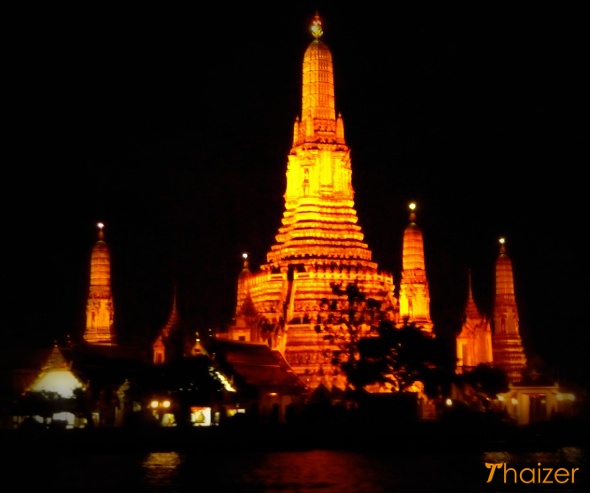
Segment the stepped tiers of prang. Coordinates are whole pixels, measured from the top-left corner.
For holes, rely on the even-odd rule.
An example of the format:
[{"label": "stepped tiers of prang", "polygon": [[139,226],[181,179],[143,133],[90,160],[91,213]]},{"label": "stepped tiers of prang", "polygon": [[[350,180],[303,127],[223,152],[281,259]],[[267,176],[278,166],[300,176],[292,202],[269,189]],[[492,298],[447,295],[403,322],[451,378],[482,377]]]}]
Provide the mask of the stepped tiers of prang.
[{"label": "stepped tiers of prang", "polygon": [[292,146],[288,156],[282,221],[266,260],[257,272],[251,272],[246,258],[238,283],[235,325],[229,330],[228,338],[254,342],[266,341],[282,352],[295,373],[313,388],[323,381],[329,386],[344,384],[337,366],[332,365],[332,351],[338,346],[327,341],[319,328],[328,325],[346,337],[346,322],[350,312],[349,299],[338,292],[352,284],[368,299],[372,300],[372,310],[368,310],[365,304],[355,307],[357,313],[363,312],[364,320],[358,325],[360,332],[367,331],[376,318],[386,318],[398,322],[399,316],[393,274],[380,270],[367,244],[355,210],[350,148],[346,144],[343,118],[336,111],[332,54],[321,38],[321,21],[316,15],[312,27],[313,39],[304,52],[302,71],[302,94],[301,116],[295,119]]}]

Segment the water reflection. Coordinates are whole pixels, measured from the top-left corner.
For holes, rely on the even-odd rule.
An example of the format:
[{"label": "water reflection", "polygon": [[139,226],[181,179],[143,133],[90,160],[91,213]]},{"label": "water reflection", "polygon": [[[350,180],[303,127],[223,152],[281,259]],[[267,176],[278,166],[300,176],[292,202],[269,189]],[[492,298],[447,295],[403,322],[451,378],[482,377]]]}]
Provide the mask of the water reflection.
[{"label": "water reflection", "polygon": [[[486,483],[489,471],[485,466],[485,462],[505,462],[514,467],[533,467],[539,462],[548,465],[566,465],[584,468],[587,457],[582,449],[575,447],[568,447],[548,452],[509,452],[505,451],[480,453],[451,451],[447,454],[438,452],[429,453],[427,443],[421,453],[405,453],[396,449],[394,443],[387,451],[339,451],[329,450],[254,452],[227,451],[219,456],[203,454],[171,455],[150,455],[144,462],[151,461],[151,469],[147,470],[145,479],[152,490],[167,491],[172,486],[175,491],[191,491],[190,485],[200,484],[200,491],[330,493],[373,493],[441,491],[452,489],[454,493],[481,491],[491,491],[490,487],[500,487],[508,492],[514,485]],[[559,485],[561,492],[585,491],[579,475],[577,484]]]},{"label": "water reflection", "polygon": [[[548,451],[526,452],[502,451],[478,452],[453,448],[448,451],[430,452],[426,442],[422,451],[404,452],[391,443],[383,450],[350,451],[344,450],[275,451],[217,448],[212,452],[196,445],[191,451],[127,452],[116,451],[55,454],[21,455],[5,455],[0,457],[0,467],[5,483],[18,485],[18,491],[58,490],[62,493],[72,492],[139,491],[143,493],[160,492],[204,492],[333,493],[389,493],[438,492],[469,493],[482,491],[504,493],[526,489],[565,493],[587,491],[587,449],[577,447],[566,447]],[[506,485],[495,480],[490,484],[485,483],[489,473],[484,462],[504,462],[513,467],[534,467],[539,462],[549,466],[562,465],[581,468],[575,484],[547,485]],[[30,474],[31,464],[35,464],[36,474]]]},{"label": "water reflection", "polygon": [[183,458],[178,452],[152,452],[143,460],[142,465],[145,480],[148,484],[157,485],[162,487],[174,485],[179,479],[179,467],[182,462]]},{"label": "water reflection", "polygon": [[262,491],[336,491],[340,492],[357,491],[383,491],[375,488],[377,484],[373,467],[368,457],[358,453],[317,450],[319,451],[287,452],[282,452],[259,457],[251,471],[244,476],[242,485],[260,489]]}]

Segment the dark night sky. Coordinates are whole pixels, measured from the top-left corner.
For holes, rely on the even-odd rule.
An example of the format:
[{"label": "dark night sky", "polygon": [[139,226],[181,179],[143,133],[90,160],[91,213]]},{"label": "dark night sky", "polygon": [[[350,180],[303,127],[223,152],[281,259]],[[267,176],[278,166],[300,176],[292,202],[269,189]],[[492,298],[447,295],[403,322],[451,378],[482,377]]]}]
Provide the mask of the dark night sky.
[{"label": "dark night sky", "polygon": [[475,299],[483,311],[491,310],[494,266],[500,236],[505,236],[513,266],[523,336],[529,354],[538,354],[561,373],[578,378],[587,370],[584,336],[588,290],[583,274],[582,191],[579,118],[582,89],[578,13],[553,6],[515,9],[513,5],[463,10],[408,9],[371,1],[345,6],[336,1],[299,1],[178,9],[103,10],[37,11],[14,16],[4,74],[10,152],[5,154],[4,241],[9,247],[7,263],[9,297],[2,329],[11,340],[42,343],[83,331],[89,254],[96,237],[96,223],[103,220],[111,253],[117,329],[122,340],[151,336],[165,321],[170,309],[173,283],[177,283],[180,315],[197,329],[216,326],[231,320],[242,251],[249,252],[254,268],[264,261],[282,217],[286,162],[295,117],[300,111],[301,60],[311,38],[307,27],[317,9],[324,20],[324,39],[334,56],[337,110],[343,114],[347,142],[351,148],[356,207],[366,239],[380,267],[399,277],[401,241],[410,199],[419,202],[418,221],[424,233],[433,320],[452,328],[465,303],[467,270],[472,269]]}]

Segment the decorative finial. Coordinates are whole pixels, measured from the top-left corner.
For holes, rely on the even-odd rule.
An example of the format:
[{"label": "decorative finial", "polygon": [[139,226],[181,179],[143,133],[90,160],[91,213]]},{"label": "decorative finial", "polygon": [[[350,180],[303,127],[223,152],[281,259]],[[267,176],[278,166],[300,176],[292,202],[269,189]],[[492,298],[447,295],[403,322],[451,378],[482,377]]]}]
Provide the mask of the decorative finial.
[{"label": "decorative finial", "polygon": [[244,268],[247,268],[248,266],[248,254],[243,252],[242,257],[244,259],[244,263],[243,264]]},{"label": "decorative finial", "polygon": [[415,213],[416,207],[417,207],[415,202],[411,202],[409,205],[410,213],[410,218],[409,218],[411,222],[415,222],[416,218],[416,214]]},{"label": "decorative finial", "polygon": [[311,26],[311,31],[314,38],[318,39],[323,35],[322,24],[321,17],[320,19],[319,13],[316,12],[314,19]]},{"label": "decorative finial", "polygon": [[499,239],[500,247],[500,254],[504,254],[506,251],[505,243],[506,241],[504,237],[502,237]]},{"label": "decorative finial", "polygon": [[97,224],[98,232],[98,236],[99,240],[103,240],[104,238],[104,223],[100,222],[98,223]]}]

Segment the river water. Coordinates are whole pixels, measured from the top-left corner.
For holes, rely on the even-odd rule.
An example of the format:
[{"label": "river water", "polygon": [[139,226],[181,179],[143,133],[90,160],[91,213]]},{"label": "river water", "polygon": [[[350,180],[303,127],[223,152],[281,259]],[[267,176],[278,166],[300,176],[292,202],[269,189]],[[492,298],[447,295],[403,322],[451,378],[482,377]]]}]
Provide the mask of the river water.
[{"label": "river water", "polygon": [[[582,447],[560,447],[547,451],[459,451],[455,449],[429,453],[426,442],[422,452],[405,453],[392,446],[391,450],[252,450],[233,445],[227,449],[185,451],[81,451],[57,446],[54,453],[51,448],[0,455],[0,468],[3,483],[10,486],[5,491],[42,491],[68,493],[105,492],[249,492],[306,493],[417,492],[496,492],[535,491],[569,493],[588,490],[588,451]],[[504,463],[518,473],[524,468],[563,468],[570,474],[572,469],[576,469],[573,480],[562,472],[562,480],[570,478],[561,484],[554,482],[545,484],[514,482],[514,472],[505,479],[498,471],[488,483],[490,472],[485,463]],[[530,471],[522,476],[526,482],[537,476]]]}]

